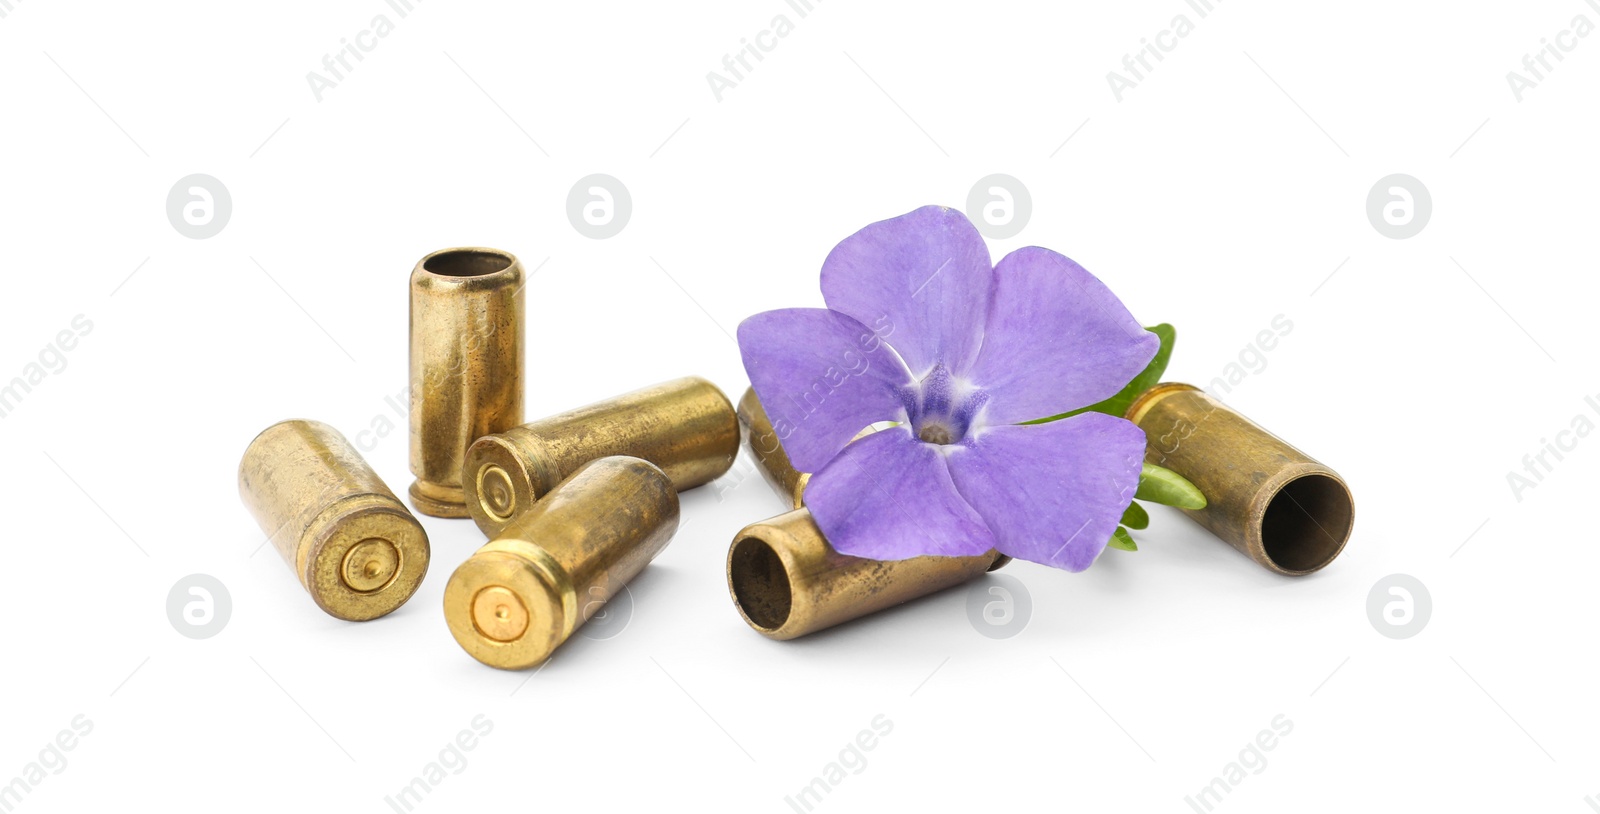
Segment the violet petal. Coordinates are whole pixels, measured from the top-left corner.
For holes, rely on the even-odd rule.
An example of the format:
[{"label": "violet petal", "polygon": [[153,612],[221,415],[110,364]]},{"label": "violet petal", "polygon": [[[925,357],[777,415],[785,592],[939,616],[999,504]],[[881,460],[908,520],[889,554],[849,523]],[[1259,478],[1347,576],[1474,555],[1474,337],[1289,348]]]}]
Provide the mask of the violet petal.
[{"label": "violet petal", "polygon": [[967,441],[948,456],[949,470],[959,491],[993,531],[999,551],[1013,557],[1075,571],[1087,569],[1104,548],[1137,490],[1146,440],[1143,431],[1124,419],[1092,412],[1045,424],[992,426]]},{"label": "violet petal", "polygon": [[804,497],[818,526],[836,550],[849,555],[885,560],[904,559],[921,555],[974,556],[995,548],[995,539],[984,521],[958,493],[939,447],[917,441],[903,425],[876,432],[850,444],[828,465],[812,475]]},{"label": "violet petal", "polygon": [[1151,361],[1159,346],[1159,338],[1144,329],[1110,289],[1071,259],[1047,249],[1029,246],[1006,255],[996,267],[995,294],[989,310],[982,350],[970,374],[971,381],[991,395],[986,420],[992,424],[1011,424],[1046,417],[1092,405],[1117,393]]},{"label": "violet petal", "polygon": [[960,211],[929,205],[902,216],[869,225],[838,244],[822,264],[821,287],[827,306],[878,330],[918,378],[941,361],[958,376],[969,370],[982,342],[984,318],[989,309],[994,272],[988,250],[981,236]]},{"label": "violet petal", "polygon": [[882,420],[907,420],[900,392],[912,380],[901,362],[870,330],[848,316],[825,309],[796,308],[764,312],[748,318],[738,327],[738,340],[748,376],[790,460],[799,471],[818,471],[866,426]]}]

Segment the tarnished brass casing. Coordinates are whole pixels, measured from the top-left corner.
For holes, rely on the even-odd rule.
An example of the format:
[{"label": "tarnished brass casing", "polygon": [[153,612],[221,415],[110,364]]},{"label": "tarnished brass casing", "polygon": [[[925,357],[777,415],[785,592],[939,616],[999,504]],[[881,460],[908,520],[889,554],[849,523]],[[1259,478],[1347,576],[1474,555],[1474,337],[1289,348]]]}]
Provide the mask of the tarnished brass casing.
[{"label": "tarnished brass casing", "polygon": [[[752,387],[740,399],[738,413],[748,444],[763,473],[778,495],[796,510],[745,528],[733,541],[727,559],[729,590],[742,616],[755,630],[772,639],[791,639],[848,621],[967,581],[1008,564],[1011,559],[996,552],[968,558],[922,557],[899,561],[879,561],[840,554],[832,548],[804,505],[804,492],[811,474],[795,470]],[[874,431],[866,427],[857,439]]]},{"label": "tarnished brass casing", "polygon": [[471,556],[451,576],[444,593],[445,618],[452,634],[467,653],[484,664],[503,669],[521,669],[541,663],[668,545],[679,524],[678,494],[663,471],[647,461],[618,455],[586,463],[518,517],[516,522]]},{"label": "tarnished brass casing", "polygon": [[479,437],[514,427],[523,422],[524,322],[524,269],[510,253],[485,248],[459,248],[434,252],[417,263],[410,277],[410,461],[415,480],[409,493],[418,511],[438,517],[467,517],[461,479],[466,450]]},{"label": "tarnished brass casing", "polygon": [[1342,551],[1352,531],[1354,516],[1353,496],[1343,479],[1332,469],[1310,457],[1192,385],[1164,382],[1142,393],[1128,409],[1127,417],[1147,433],[1146,461],[1170,469],[1193,482],[1209,502],[1205,509],[1184,511],[1192,519],[1269,570],[1286,575],[1305,575],[1324,567]]},{"label": "tarnished brass casing", "polygon": [[243,502],[319,607],[334,617],[355,621],[373,620],[398,608],[413,595],[427,571],[430,555],[429,541],[421,525],[338,431],[320,422],[290,419],[267,428],[250,443],[239,466],[238,481]]},{"label": "tarnished brass casing", "polygon": [[614,455],[639,457],[657,465],[679,491],[708,483],[727,471],[737,456],[741,429],[732,405],[720,390],[703,378],[687,377],[662,383],[478,439],[468,451],[463,476],[467,506],[478,526],[492,538],[560,481],[591,460]]},{"label": "tarnished brass casing", "polygon": [[798,509],[744,528],[736,535],[727,557],[727,572],[730,594],[746,622],[759,633],[772,639],[787,640],[812,633],[969,581],[996,567],[1000,557],[996,551],[974,557],[920,557],[897,561],[881,561],[842,555],[830,546],[807,509]]},{"label": "tarnished brass casing", "polygon": [[803,507],[803,492],[811,474],[797,471],[784,450],[768,416],[752,388],[747,388],[738,405],[738,417],[745,430],[746,443],[755,457],[766,480],[794,508]]}]

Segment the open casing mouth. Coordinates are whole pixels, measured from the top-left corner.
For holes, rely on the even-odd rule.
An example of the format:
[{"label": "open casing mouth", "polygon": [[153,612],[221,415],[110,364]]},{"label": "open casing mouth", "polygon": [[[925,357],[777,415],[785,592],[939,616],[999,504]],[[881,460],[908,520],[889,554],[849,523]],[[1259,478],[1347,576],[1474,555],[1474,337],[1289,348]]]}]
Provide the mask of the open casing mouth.
[{"label": "open casing mouth", "polygon": [[726,560],[730,593],[743,618],[760,634],[778,640],[794,639],[975,579],[993,568],[1002,557],[995,551],[972,557],[927,556],[895,561],[882,561],[843,555],[832,549],[807,509],[799,509],[744,528],[735,537]]},{"label": "open casing mouth", "polygon": [[518,262],[514,255],[502,251],[483,248],[458,248],[438,251],[426,256],[419,264],[426,272],[440,276],[461,278],[486,276],[505,271]]},{"label": "open casing mouth", "polygon": [[1347,487],[1336,475],[1312,472],[1287,481],[1269,498],[1262,513],[1259,534],[1264,555],[1282,573],[1299,575],[1312,572],[1325,566],[1341,552],[1353,527],[1353,502]]},{"label": "open casing mouth", "polygon": [[411,470],[416,478],[409,490],[412,504],[423,514],[454,518],[469,516],[461,479],[467,447],[477,438],[509,429],[523,423],[525,353],[525,273],[515,255],[495,249],[467,247],[447,249],[427,255],[414,266],[409,281],[410,378],[409,405]]},{"label": "open casing mouth", "polygon": [[1344,480],[1333,470],[1290,445],[1192,385],[1163,382],[1140,395],[1130,407],[1126,417],[1147,433],[1146,461],[1170,469],[1194,483],[1209,501],[1204,509],[1183,511],[1192,519],[1269,570],[1298,577],[1324,568],[1343,550],[1353,530],[1354,498]]},{"label": "open casing mouth", "polygon": [[[744,529],[735,537],[728,554],[727,571],[730,593],[746,622],[769,639],[790,639],[830,627],[967,581],[1004,566],[1012,559],[993,551],[974,557],[921,557],[897,561],[880,561],[843,555],[833,549],[804,506],[804,495],[810,474],[796,471],[752,387],[740,398],[737,413],[746,441],[768,483],[795,510]],[[874,431],[869,426],[856,439]]]},{"label": "open casing mouth", "polygon": [[728,565],[729,583],[735,602],[750,625],[760,631],[769,634],[783,629],[791,617],[793,606],[793,589],[788,569],[782,558],[768,541],[759,536],[741,534],[730,549]]}]

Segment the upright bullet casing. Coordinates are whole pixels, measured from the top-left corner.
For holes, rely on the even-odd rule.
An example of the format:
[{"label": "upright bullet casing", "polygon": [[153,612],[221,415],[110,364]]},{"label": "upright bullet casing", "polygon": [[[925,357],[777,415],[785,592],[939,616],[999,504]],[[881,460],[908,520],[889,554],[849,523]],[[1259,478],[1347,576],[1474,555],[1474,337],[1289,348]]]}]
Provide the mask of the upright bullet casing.
[{"label": "upright bullet casing", "polygon": [[539,664],[632,579],[670,542],[679,522],[678,494],[663,471],[647,461],[618,455],[586,463],[518,517],[516,521],[473,555],[452,574],[444,592],[445,618],[452,634],[466,652],[484,664],[503,669],[521,669]]},{"label": "upright bullet casing", "polygon": [[1286,575],[1305,575],[1324,567],[1342,551],[1354,526],[1353,496],[1340,475],[1192,385],[1164,382],[1142,393],[1125,414],[1147,434],[1146,461],[1172,470],[1192,482],[1208,500],[1204,509],[1184,511],[1186,515],[1267,569]]},{"label": "upright bullet casing", "polygon": [[338,431],[317,421],[292,420],[270,426],[253,440],[242,457],[238,477],[241,499],[319,607],[334,617],[355,621],[369,620],[391,612],[411,598],[427,571],[430,552],[427,536],[420,524]]},{"label": "upright bullet casing", "polygon": [[468,452],[463,478],[468,509],[480,528],[492,538],[563,479],[589,461],[608,456],[632,456],[655,463],[680,491],[707,483],[729,470],[738,453],[741,429],[733,407],[722,392],[703,378],[687,377],[655,385],[476,440]]},{"label": "upright bullet casing", "polygon": [[410,277],[410,459],[415,481],[409,489],[413,504],[423,513],[443,517],[467,517],[461,478],[466,450],[477,438],[515,427],[523,421],[524,319],[524,269],[512,254],[491,249],[461,248],[432,253],[418,262]]}]

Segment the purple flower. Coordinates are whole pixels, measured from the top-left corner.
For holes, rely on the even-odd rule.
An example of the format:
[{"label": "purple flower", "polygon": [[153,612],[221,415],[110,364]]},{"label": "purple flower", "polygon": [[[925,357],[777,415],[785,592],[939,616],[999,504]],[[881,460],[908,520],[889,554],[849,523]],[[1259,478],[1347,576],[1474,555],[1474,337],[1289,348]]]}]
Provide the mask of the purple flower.
[{"label": "purple flower", "polygon": [[[1125,419],[1091,411],[1041,425],[1023,423],[1085,407],[1114,395],[1147,365],[1160,345],[1103,283],[1064,255],[1036,247],[1021,248],[992,265],[986,244],[960,211],[931,206],[865,228],[838,244],[823,264],[820,283],[827,309],[797,308],[760,313],[742,322],[737,335],[748,375],[795,467],[813,473],[804,498],[818,525],[838,552],[888,561],[922,555],[968,556],[994,549],[1015,557],[1080,572],[1105,548],[1138,485],[1146,436]],[[899,424],[850,442],[867,426],[884,420]]]}]

